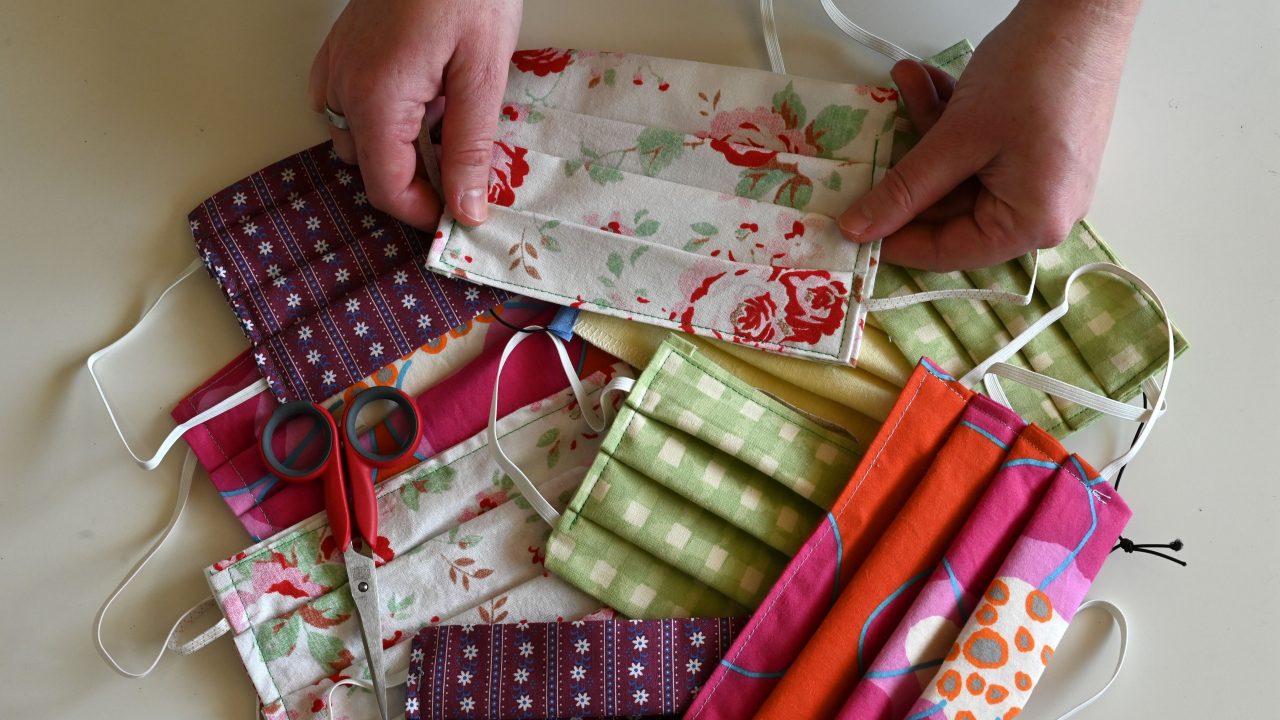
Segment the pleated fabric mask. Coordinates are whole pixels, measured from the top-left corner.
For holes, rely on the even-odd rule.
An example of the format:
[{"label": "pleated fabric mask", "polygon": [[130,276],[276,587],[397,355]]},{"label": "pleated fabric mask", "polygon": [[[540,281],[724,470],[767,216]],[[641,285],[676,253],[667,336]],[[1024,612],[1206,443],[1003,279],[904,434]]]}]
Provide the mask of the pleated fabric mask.
[{"label": "pleated fabric mask", "polygon": [[543,515],[555,528],[548,545],[547,568],[627,616],[645,618],[746,614],[756,605],[843,487],[859,456],[849,437],[753,388],[711,362],[684,339],[673,335],[666,341],[629,393],[581,487],[562,514]]},{"label": "pleated fabric mask", "polygon": [[[329,400],[332,410],[364,388],[381,385],[400,388],[416,400],[423,419],[423,440],[409,466],[482,431],[488,418],[482,398],[490,386],[499,354],[514,330],[484,314],[379,371]],[[224,501],[255,540],[270,537],[322,510],[322,490],[317,483],[281,483],[265,465],[257,448],[259,429],[279,403],[265,388],[225,413],[189,429],[184,435]],[[247,351],[177,404],[172,414],[182,424],[257,377],[258,369]],[[503,415],[565,388],[568,380],[559,374],[532,371],[550,359],[549,349],[531,346],[509,360],[527,380],[503,396]],[[519,325],[551,321],[555,306],[513,299],[499,309],[504,320]],[[572,340],[569,350],[580,363],[575,369],[581,377],[602,369],[615,362],[605,354]]]},{"label": "pleated fabric mask", "polygon": [[924,360],[918,364],[885,422],[825,518],[792,559],[689,710],[687,717],[725,719],[747,717],[756,713],[823,620],[833,603],[875,546],[947,444],[973,394]]},{"label": "pleated fabric mask", "polygon": [[[1040,251],[1035,265],[1028,256],[983,269],[938,274],[883,264],[877,278],[876,295],[881,297],[1003,286],[1024,287],[1030,277],[1034,291],[1029,303],[1019,307],[1008,303],[931,302],[888,312],[877,312],[869,320],[892,337],[894,344],[912,361],[926,355],[946,371],[960,378],[1063,300],[1062,288],[1068,276],[1079,267],[1096,263],[1120,264],[1118,257],[1092,224],[1082,219],[1058,247]],[[1073,312],[1054,327],[1041,332],[1008,362],[1058,378],[1090,392],[1125,403],[1136,396],[1144,382],[1159,374],[1165,365],[1166,343],[1161,316],[1153,306],[1149,292],[1089,276],[1072,288]],[[1061,439],[1106,414],[1028,386],[1010,387],[1010,399],[1026,421],[1033,422]],[[973,46],[963,41],[927,61],[958,77],[972,56]],[[1176,327],[1174,331],[1175,354],[1179,355],[1190,346]],[[911,132],[899,132],[896,139],[909,142]],[[900,142],[895,156],[908,146]]]},{"label": "pleated fabric mask", "polygon": [[[1107,481],[1073,455],[1053,476],[1046,495],[980,599],[970,619],[947,652],[945,660],[908,715],[913,720],[935,719],[960,720],[981,717],[1012,718],[1019,715],[1112,547],[1133,513]],[[865,717],[852,711],[843,717]]]},{"label": "pleated fabric mask", "polygon": [[[535,298],[792,355],[845,364],[856,363],[867,309],[896,307],[939,295],[871,300],[880,243],[854,244],[842,239],[835,218],[876,180],[888,161],[896,115],[896,92],[883,88],[837,84],[740,68],[616,53],[547,49],[514,54],[491,167],[490,217],[481,227],[468,228],[444,216],[427,260],[433,270]],[[1026,302],[1024,294],[982,288],[943,296],[997,298]]]},{"label": "pleated fabric mask", "polygon": [[979,604],[978,599],[1023,527],[1040,502],[1066,456],[1066,451],[1047,433],[1036,426],[1026,426],[1008,450],[989,487],[899,623],[840,710],[839,717],[873,720],[901,720],[921,693],[924,685],[931,679],[961,627]]},{"label": "pleated fabric mask", "polygon": [[206,268],[218,285],[255,350],[254,359],[279,402],[302,399],[318,403],[508,298],[507,293],[424,272],[428,238],[417,230],[369,206],[357,168],[343,164],[327,142],[284,159],[216,193],[189,213],[191,231]]},{"label": "pleated fabric mask", "polygon": [[[376,549],[378,585],[387,607],[381,619],[389,675],[405,672],[409,659],[409,639],[423,626],[434,623],[501,622],[509,617],[540,621],[581,617],[599,608],[601,603],[548,573],[543,566],[547,529],[493,461],[487,433],[476,436],[377,486],[381,535]],[[373,697],[358,687],[329,692],[338,682],[368,679],[340,552],[333,547],[323,515],[318,515],[285,532],[208,568],[205,573],[269,720],[309,718],[335,701],[351,716],[377,713]],[[567,390],[528,406],[498,421],[496,431],[533,472],[535,485],[558,506],[568,501],[599,446],[601,435],[591,427],[601,410],[592,406],[600,397],[603,382],[626,368],[621,364],[585,380],[585,395]]]},{"label": "pleated fabric mask", "polygon": [[1024,425],[1015,413],[983,396],[970,397],[956,427],[909,498],[850,579],[756,717],[829,717],[835,712],[906,611],[929,574],[964,523]]}]

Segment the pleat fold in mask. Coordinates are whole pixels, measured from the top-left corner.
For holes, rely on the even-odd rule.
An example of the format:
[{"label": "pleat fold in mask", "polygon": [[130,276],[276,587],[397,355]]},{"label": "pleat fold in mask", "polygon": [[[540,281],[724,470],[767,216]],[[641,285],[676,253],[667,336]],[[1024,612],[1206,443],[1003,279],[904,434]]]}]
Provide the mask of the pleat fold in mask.
[{"label": "pleat fold in mask", "polygon": [[210,197],[190,213],[190,227],[206,268],[219,286],[255,350],[255,360],[278,400],[320,401],[507,299],[505,293],[424,272],[427,238],[417,230],[371,207],[356,168],[340,162],[328,142],[284,159],[253,174]]},{"label": "pleat fold in mask", "polygon": [[[513,57],[490,177],[490,218],[480,227],[468,228],[445,216],[430,251],[427,264],[436,271],[553,302],[792,355],[845,364],[856,363],[877,266],[879,243],[854,244],[842,239],[835,218],[874,182],[888,162],[896,114],[895,91],[790,77],[753,70],[633,55],[551,49],[518,53]],[[1020,293],[981,289],[962,296],[1020,299]],[[923,301],[923,297],[890,299],[884,307]]]},{"label": "pleat fold in mask", "polygon": [[548,545],[548,568],[627,616],[645,618],[744,613],[753,609],[833,501],[860,457],[851,438],[753,388],[714,364],[686,340],[672,335],[661,347],[628,396],[585,480],[558,521]]}]

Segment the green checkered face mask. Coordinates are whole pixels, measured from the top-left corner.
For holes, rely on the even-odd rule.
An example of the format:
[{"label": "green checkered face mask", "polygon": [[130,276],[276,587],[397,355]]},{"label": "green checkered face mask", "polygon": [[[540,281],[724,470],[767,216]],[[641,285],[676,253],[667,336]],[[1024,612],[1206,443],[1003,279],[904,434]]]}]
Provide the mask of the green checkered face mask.
[{"label": "green checkered face mask", "polygon": [[[629,392],[582,484],[563,513],[543,514],[553,528],[545,566],[578,588],[631,617],[646,618],[748,614],[758,604],[848,480],[860,457],[852,439],[736,378],[702,354],[691,343],[674,334],[663,343],[640,378],[624,390]],[[503,465],[536,508],[544,503],[520,478],[520,468]]]}]

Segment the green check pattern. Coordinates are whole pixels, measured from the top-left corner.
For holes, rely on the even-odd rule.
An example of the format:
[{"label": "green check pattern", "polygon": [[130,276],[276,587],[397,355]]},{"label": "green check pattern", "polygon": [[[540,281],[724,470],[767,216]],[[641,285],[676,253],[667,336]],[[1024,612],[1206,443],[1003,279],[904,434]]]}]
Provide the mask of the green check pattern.
[{"label": "green check pattern", "polygon": [[[1163,319],[1147,298],[1132,285],[1115,277],[1098,274],[1081,277],[1072,288],[1071,308],[1066,316],[1039,335],[1008,361],[1122,402],[1137,396],[1143,381],[1161,372],[1167,360],[1167,341]],[[1030,305],[1024,307],[971,300],[945,300],[875,313],[873,319],[913,363],[926,356],[957,378],[996,351],[1062,300],[1062,291],[1069,274],[1082,265],[1095,262],[1122,263],[1087,221],[1080,221],[1060,246],[1040,252],[1035,294]],[[884,297],[937,289],[1026,288],[1033,268],[1031,255],[988,268],[968,272],[930,273],[884,264],[877,273],[875,295]],[[1101,413],[1007,381],[1002,385],[1019,414],[1061,438],[1097,420]],[[972,54],[972,45],[962,41],[929,61],[958,77]],[[905,151],[911,142],[910,133],[897,133],[895,137],[905,144],[895,149],[895,155]],[[1175,350],[1180,356],[1189,346],[1179,331],[1175,333]]]},{"label": "green check pattern", "polygon": [[621,409],[583,483],[554,530],[548,544],[547,567],[583,591],[635,619],[749,613],[760,601],[847,483],[860,457],[853,440],[749,385],[699,353],[693,344],[672,334],[658,350]]}]

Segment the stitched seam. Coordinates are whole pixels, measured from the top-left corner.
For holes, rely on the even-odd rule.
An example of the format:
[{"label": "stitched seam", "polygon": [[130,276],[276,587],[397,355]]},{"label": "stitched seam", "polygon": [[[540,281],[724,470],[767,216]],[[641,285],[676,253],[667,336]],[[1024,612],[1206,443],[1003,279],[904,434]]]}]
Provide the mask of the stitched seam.
[{"label": "stitched seam", "polygon": [[[748,394],[739,388],[727,382],[721,381],[708,371],[702,357],[677,351],[682,358],[694,365],[705,374],[722,383],[727,388],[743,399],[759,404],[767,411],[779,418],[791,422],[813,423],[809,419],[784,408],[771,397],[757,390],[755,395]],[[809,427],[800,424],[800,429],[811,435],[824,441],[839,442],[839,438],[834,433],[828,434],[818,432]],[[854,455],[858,454],[855,450],[841,445],[841,448]],[[715,369],[723,371],[723,368],[708,360]],[[793,413],[792,417],[783,413]],[[666,359],[662,361],[665,366]]]},{"label": "stitched seam", "polygon": [[273,673],[257,638],[257,632],[258,626],[249,615],[248,607],[245,603],[245,599],[239,585],[239,581],[231,574],[229,568],[225,571],[240,602],[241,613],[247,625],[257,653],[257,658],[260,659],[278,699],[282,701],[284,694]]},{"label": "stitched seam", "polygon": [[[866,480],[877,468],[878,461],[885,449],[890,443],[927,380],[932,375],[925,375],[921,380],[911,398],[903,410],[894,426],[872,460],[871,465],[855,487],[853,492],[840,506],[838,512],[833,512],[838,520],[843,518],[849,506]],[[967,402],[966,398],[952,387],[948,381],[941,381],[945,389],[953,394],[963,402]]]},{"label": "stitched seam", "polygon": [[[622,312],[629,316],[640,316],[657,320],[660,326],[678,328],[685,325],[713,333],[720,339],[722,335],[745,340],[744,345],[785,353],[790,352],[828,358],[841,362],[840,352],[825,352],[801,346],[751,340],[735,332],[692,323],[676,323],[668,318],[643,312],[637,309],[596,306],[596,312],[609,313],[604,311]],[[455,219],[451,227],[449,239],[439,256],[438,263],[452,270],[461,272],[463,278],[478,277],[498,283],[517,287],[536,293],[541,293],[570,301],[570,306],[580,300],[577,296],[573,297],[542,288],[488,275],[453,264],[447,259],[447,251],[452,249],[460,253],[464,252],[460,246],[451,248],[451,244],[458,235],[456,231],[458,223]],[[850,323],[851,315],[847,309],[852,303],[852,293],[850,303],[846,307],[845,319],[839,344],[843,345]],[[849,274],[851,280],[860,274],[856,270],[840,271]],[[739,266],[750,267],[749,264],[725,260]],[[528,212],[533,217],[552,217]],[[596,305],[586,300],[582,305]],[[590,229],[575,223],[569,225]],[[482,247],[477,243],[472,243],[477,247]],[[658,243],[645,243],[649,245]]]}]

